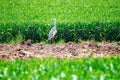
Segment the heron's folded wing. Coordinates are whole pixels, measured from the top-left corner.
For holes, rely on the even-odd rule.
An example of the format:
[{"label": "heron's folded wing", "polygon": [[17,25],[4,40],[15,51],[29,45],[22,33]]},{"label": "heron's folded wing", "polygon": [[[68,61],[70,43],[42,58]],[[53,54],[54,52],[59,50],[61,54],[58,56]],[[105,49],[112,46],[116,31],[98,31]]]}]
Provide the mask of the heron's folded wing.
[{"label": "heron's folded wing", "polygon": [[55,30],[54,26],[49,33],[48,38],[48,39],[52,39],[50,38],[55,37],[53,35],[55,31]]}]

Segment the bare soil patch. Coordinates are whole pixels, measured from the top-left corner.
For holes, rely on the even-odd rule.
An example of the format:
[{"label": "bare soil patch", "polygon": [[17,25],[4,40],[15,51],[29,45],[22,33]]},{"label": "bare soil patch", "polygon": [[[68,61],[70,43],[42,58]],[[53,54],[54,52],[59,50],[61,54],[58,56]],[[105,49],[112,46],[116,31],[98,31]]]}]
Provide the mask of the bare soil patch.
[{"label": "bare soil patch", "polygon": [[85,56],[103,57],[109,55],[115,55],[120,54],[120,43],[118,42],[114,43],[104,42],[99,43],[91,42],[88,41],[77,44],[77,43],[70,42],[63,44],[46,44],[38,43],[32,44],[30,40],[26,41],[24,41],[18,44],[12,45],[14,44],[0,44],[0,59],[9,59],[20,58],[24,59],[32,57],[37,57],[39,58],[48,57],[63,58],[67,57],[68,58],[78,58],[83,56],[87,57]]}]

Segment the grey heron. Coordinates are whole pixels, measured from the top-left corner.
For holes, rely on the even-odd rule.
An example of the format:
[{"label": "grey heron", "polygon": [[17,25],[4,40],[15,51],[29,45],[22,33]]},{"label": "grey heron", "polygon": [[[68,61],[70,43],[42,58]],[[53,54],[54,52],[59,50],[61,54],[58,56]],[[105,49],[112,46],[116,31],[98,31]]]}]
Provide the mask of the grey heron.
[{"label": "grey heron", "polygon": [[56,18],[53,18],[54,23],[54,27],[50,30],[48,37],[48,39],[50,42],[51,44],[54,38],[56,33],[57,33],[56,24]]}]

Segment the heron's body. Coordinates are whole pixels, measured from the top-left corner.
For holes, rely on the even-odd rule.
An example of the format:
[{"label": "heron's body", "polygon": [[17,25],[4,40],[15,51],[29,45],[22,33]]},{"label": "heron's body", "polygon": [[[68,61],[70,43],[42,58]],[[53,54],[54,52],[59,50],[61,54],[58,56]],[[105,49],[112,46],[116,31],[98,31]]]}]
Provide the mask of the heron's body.
[{"label": "heron's body", "polygon": [[54,17],[54,26],[49,33],[48,38],[49,41],[52,41],[53,40],[56,33],[57,33],[56,24],[56,19]]},{"label": "heron's body", "polygon": [[48,40],[52,40],[57,32],[56,27],[53,27],[49,33],[48,38]]}]

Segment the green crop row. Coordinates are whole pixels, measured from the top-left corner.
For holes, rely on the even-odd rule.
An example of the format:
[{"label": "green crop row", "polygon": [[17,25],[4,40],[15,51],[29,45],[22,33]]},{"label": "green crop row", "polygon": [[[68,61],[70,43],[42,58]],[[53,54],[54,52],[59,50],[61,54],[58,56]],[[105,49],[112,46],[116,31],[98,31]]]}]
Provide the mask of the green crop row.
[{"label": "green crop row", "polygon": [[[93,40],[100,41],[104,40],[111,41],[119,41],[120,39],[120,24],[119,22],[103,23],[95,22],[91,22],[93,23],[77,23],[71,24],[73,23],[69,24],[71,23],[62,24],[58,23],[57,26],[57,33],[54,40],[56,42],[61,41],[59,40],[64,40],[66,42],[70,41],[79,42],[79,40]],[[14,24],[9,23],[11,24],[0,24],[0,42],[6,42],[15,41],[13,40],[18,41],[18,39],[23,40],[31,39],[34,42],[47,41],[49,32],[53,26],[53,24],[41,24],[37,23],[29,24],[25,23],[19,24],[18,25],[13,23]]]},{"label": "green crop row", "polygon": [[0,60],[0,79],[3,80],[22,80],[57,80],[84,80],[82,79],[89,80],[110,80],[108,79],[119,80],[120,78],[120,56],[112,56],[114,57],[100,58],[87,58],[69,59],[62,59],[48,58],[44,58],[40,59],[34,58],[24,60],[18,59],[6,61],[4,60]]}]

